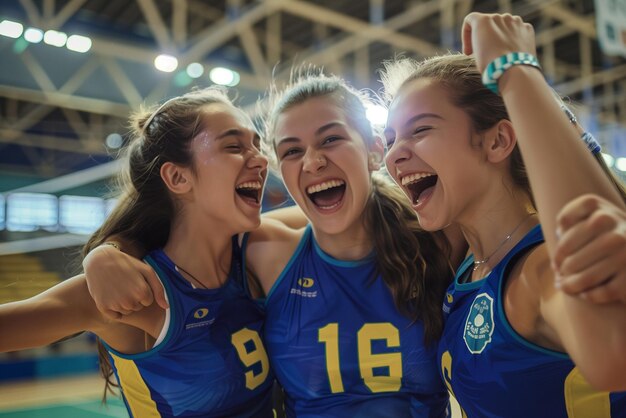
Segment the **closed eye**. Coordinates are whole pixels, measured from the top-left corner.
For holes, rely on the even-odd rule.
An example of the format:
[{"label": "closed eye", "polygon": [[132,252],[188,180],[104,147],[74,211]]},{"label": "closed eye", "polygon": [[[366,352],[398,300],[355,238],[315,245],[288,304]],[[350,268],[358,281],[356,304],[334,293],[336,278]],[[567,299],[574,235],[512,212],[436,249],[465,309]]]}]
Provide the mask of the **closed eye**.
[{"label": "closed eye", "polygon": [[334,135],[336,136],[331,136],[327,137],[323,140],[322,144],[327,144],[332,143],[338,140],[340,140],[343,138],[339,136]]},{"label": "closed eye", "polygon": [[420,126],[413,131],[413,136],[421,134],[427,131],[432,129],[432,127],[430,126]]},{"label": "closed eye", "polygon": [[295,148],[290,148],[286,150],[282,153],[280,158],[282,159],[294,156],[300,153],[301,151],[301,149],[297,148],[293,147]]}]

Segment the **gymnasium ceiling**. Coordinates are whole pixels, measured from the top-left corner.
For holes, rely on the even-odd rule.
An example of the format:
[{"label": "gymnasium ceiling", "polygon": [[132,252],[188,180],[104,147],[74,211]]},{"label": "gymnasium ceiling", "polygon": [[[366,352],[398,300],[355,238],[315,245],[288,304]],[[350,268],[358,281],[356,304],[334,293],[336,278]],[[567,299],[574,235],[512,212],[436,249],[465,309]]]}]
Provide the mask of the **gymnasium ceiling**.
[{"label": "gymnasium ceiling", "polygon": [[[193,61],[202,63],[207,70],[216,66],[227,66],[240,72],[241,81],[237,88],[240,104],[252,105],[266,88],[272,72],[280,79],[285,79],[291,65],[302,61],[311,62],[343,75],[358,87],[379,90],[377,70],[381,61],[403,52],[406,56],[421,57],[460,48],[459,30],[463,17],[470,11],[507,11],[520,15],[535,25],[542,63],[547,77],[560,93],[571,97],[593,111],[596,131],[610,125],[626,130],[626,58],[604,56],[598,47],[593,0],[478,0],[474,1],[436,0],[321,0],[217,0],[1,0],[0,19],[10,19],[45,30],[50,29],[89,36],[94,43],[85,55],[50,46],[0,37],[0,173],[50,178],[109,162],[116,152],[105,147],[105,138],[111,133],[127,133],[126,119],[130,111],[143,103],[153,103],[180,94],[194,86],[210,85],[207,75],[193,81],[181,72],[163,73],[154,69],[153,60],[161,52],[178,56],[180,70]],[[611,148],[612,137],[601,138]]]}]

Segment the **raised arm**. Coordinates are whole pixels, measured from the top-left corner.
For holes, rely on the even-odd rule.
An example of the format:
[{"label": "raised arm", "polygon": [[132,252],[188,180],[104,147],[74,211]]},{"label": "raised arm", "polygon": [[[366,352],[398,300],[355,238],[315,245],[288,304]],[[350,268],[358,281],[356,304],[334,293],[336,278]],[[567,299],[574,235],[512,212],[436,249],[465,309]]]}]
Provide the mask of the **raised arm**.
[{"label": "raised arm", "polygon": [[[557,247],[558,214],[569,202],[585,194],[593,193],[623,210],[624,202],[608,178],[579,138],[579,134],[563,114],[541,72],[527,65],[514,65],[500,77],[498,86],[512,121],[529,177],[546,241],[547,251],[540,249],[527,261],[523,274],[533,289],[539,293],[540,316],[550,330],[546,335],[558,340],[590,383],[600,389],[613,390],[625,390],[626,385],[626,306],[618,303],[599,305],[557,290],[554,282],[556,274],[551,264]],[[536,55],[533,28],[519,18],[509,15],[488,15],[473,13],[466,18],[463,31],[464,52],[475,54],[480,72],[493,60],[510,52],[524,52]]]}]

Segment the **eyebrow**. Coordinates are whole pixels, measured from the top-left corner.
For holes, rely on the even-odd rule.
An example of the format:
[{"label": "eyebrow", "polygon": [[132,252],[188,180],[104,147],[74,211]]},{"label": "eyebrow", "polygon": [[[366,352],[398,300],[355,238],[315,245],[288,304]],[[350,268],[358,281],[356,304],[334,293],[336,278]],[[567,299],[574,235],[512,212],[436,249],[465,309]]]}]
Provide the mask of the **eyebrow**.
[{"label": "eyebrow", "polygon": [[[425,118],[434,118],[438,119],[443,120],[444,118],[437,114],[431,113],[422,113],[416,115],[412,117],[404,124],[403,128],[405,129],[409,126],[418,121]],[[395,130],[393,128],[387,127],[383,130],[383,134],[387,135],[387,134],[391,135],[395,134]]]},{"label": "eyebrow", "polygon": [[[245,134],[243,130],[238,128],[230,128],[232,129],[228,129],[220,134],[216,137],[216,140],[220,140],[230,136],[244,136]],[[255,138],[260,138],[259,134],[255,131],[251,130],[254,134]]]},{"label": "eyebrow", "polygon": [[[315,131],[315,135],[318,136],[326,131],[336,127],[345,127],[345,123],[333,121],[322,126]],[[284,143],[290,143],[299,142],[301,139],[294,137],[285,137],[278,141],[275,147],[277,147]]]}]

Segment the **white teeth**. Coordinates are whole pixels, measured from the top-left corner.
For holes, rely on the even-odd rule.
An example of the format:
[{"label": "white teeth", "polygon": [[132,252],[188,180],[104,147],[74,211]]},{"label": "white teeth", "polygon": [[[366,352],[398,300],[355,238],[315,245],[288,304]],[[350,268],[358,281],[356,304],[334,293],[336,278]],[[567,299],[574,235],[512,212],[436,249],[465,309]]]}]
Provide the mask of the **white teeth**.
[{"label": "white teeth", "polygon": [[257,190],[261,189],[262,186],[260,182],[256,181],[248,181],[250,182],[245,182],[236,186],[236,189],[253,189]]},{"label": "white teeth", "polygon": [[430,176],[434,176],[436,174],[430,173],[414,173],[401,178],[401,184],[404,186],[419,180]]},{"label": "white teeth", "polygon": [[342,180],[331,180],[311,186],[309,186],[306,190],[307,194],[310,194],[318,192],[329,189],[335,187],[341,186],[345,184],[346,183]]}]

